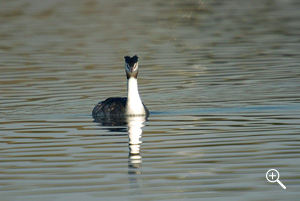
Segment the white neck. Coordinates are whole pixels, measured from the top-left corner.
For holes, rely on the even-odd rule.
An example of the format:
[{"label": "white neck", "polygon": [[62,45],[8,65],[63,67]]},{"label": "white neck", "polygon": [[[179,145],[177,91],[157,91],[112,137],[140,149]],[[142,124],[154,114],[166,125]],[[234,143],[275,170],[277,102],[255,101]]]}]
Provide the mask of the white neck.
[{"label": "white neck", "polygon": [[130,115],[145,115],[145,110],[138,92],[138,86],[137,79],[133,77],[132,77],[127,80],[127,90],[128,94],[127,99],[127,114]]}]

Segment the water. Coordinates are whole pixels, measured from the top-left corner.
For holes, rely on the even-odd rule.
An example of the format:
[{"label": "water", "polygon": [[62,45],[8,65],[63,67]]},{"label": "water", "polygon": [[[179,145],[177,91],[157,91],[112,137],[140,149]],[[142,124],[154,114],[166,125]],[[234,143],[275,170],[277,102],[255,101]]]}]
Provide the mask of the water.
[{"label": "water", "polygon": [[[300,163],[299,123],[300,115],[300,70],[299,66],[300,4],[297,0],[217,1],[119,1],[42,1],[15,0],[1,2],[0,15],[0,173],[0,194],[2,200],[166,200],[295,200],[299,198]],[[121,124],[110,125],[92,121],[91,110],[97,102],[108,97],[127,95],[123,56],[135,54],[140,57],[139,89],[141,97],[151,112],[148,122],[141,119],[130,119],[128,126]],[[281,173],[280,180],[288,188],[284,191],[278,184],[266,182],[265,173],[274,167]]]}]

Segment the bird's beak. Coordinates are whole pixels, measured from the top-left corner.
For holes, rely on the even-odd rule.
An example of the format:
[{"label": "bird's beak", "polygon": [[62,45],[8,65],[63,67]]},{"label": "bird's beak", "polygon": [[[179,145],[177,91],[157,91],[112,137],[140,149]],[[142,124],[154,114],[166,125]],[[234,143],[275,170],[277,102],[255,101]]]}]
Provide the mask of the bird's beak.
[{"label": "bird's beak", "polygon": [[134,72],[133,71],[133,67],[130,67],[130,73]]}]

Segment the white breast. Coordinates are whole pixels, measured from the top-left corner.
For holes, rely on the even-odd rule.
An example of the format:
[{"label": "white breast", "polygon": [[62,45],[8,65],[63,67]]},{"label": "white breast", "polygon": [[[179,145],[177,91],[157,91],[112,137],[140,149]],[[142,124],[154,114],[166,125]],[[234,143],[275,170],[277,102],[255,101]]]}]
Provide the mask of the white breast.
[{"label": "white breast", "polygon": [[139,96],[137,79],[132,77],[133,78],[129,78],[127,82],[128,91],[127,102],[127,114],[130,115],[145,115],[146,113],[146,112],[142,103],[140,96]]}]

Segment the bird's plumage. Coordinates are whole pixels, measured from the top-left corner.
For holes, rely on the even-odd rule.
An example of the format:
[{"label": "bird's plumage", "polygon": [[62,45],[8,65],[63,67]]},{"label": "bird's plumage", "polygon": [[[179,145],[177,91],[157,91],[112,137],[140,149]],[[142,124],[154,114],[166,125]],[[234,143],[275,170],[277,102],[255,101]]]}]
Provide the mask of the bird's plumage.
[{"label": "bird's plumage", "polygon": [[[126,113],[126,109],[127,97],[111,97],[113,98],[108,98],[104,101],[99,102],[94,108],[92,112],[93,119],[94,118],[119,118],[124,117],[124,116]],[[143,103],[144,108],[146,112],[146,116],[148,117],[149,115],[149,111],[145,105]]]}]

